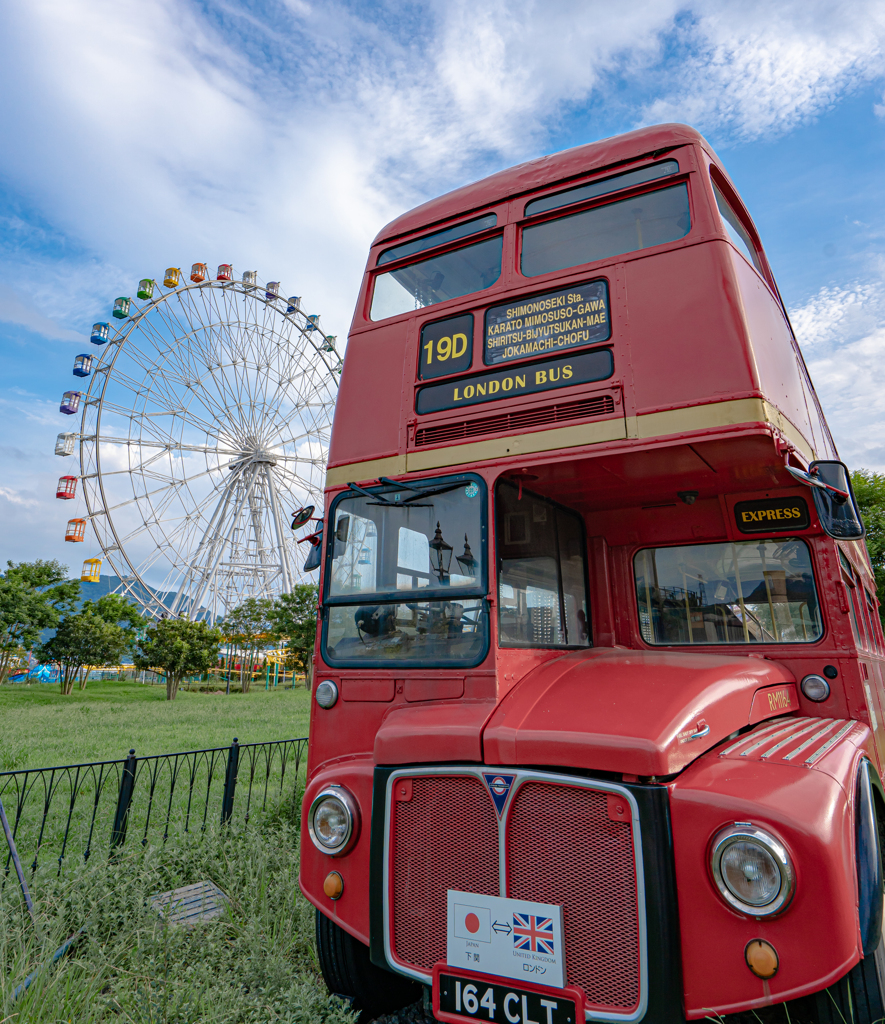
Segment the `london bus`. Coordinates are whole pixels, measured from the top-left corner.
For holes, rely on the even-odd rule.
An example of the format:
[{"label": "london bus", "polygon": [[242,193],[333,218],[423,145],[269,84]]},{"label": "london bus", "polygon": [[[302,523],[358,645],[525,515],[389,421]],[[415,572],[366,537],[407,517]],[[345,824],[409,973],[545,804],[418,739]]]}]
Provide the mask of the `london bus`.
[{"label": "london bus", "polygon": [[885,945],[882,941],[883,632],[860,516],[753,222],[719,158],[696,130],[673,124],[647,128],[512,167],[426,203],[388,224],[372,244],[346,351],[328,461],[319,611],[300,884],[316,911],[319,962],[330,991],[349,997],[366,1019],[422,998],[438,1020],[534,1024],[700,1020],[787,1002],[794,1020],[874,1022],[885,1016]]}]

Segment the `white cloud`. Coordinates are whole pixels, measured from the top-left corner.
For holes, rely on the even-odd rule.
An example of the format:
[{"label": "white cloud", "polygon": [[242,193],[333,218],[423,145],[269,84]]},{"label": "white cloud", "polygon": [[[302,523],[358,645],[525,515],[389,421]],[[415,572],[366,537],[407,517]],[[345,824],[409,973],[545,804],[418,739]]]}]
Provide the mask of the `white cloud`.
[{"label": "white cloud", "polygon": [[24,327],[28,330],[50,339],[83,342],[82,334],[62,326],[55,320],[41,313],[18,295],[8,285],[0,284],[0,321]]},{"label": "white cloud", "polygon": [[683,42],[694,50],[680,70],[685,84],[650,102],[642,113],[642,123],[684,119],[707,131],[730,131],[743,139],[785,133],[828,109],[844,94],[864,82],[881,76],[885,67],[885,8],[876,0],[834,5],[823,0],[772,4],[759,0],[735,4],[699,0],[689,6],[694,18],[683,31]]},{"label": "white cloud", "polygon": [[18,491],[8,487],[0,486],[0,499],[4,499],[8,502],[26,508],[35,508],[39,506],[40,502],[33,497],[27,497]]},{"label": "white cloud", "polygon": [[880,278],[844,287],[826,286],[790,314],[797,336],[806,355],[809,369],[842,458],[852,468],[885,469],[885,382],[882,367],[885,362],[885,281]]}]

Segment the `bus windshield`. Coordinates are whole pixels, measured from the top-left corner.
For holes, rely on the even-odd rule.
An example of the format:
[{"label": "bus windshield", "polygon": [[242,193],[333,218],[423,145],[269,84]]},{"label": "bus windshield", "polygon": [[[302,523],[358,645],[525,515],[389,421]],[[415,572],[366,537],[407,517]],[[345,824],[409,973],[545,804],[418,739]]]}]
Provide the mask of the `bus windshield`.
[{"label": "bus windshield", "polygon": [[485,593],[485,486],[480,478],[466,476],[390,486],[338,499],[332,511],[330,567],[326,579],[327,628],[324,637],[325,654],[333,664],[382,663],[392,659],[439,664],[474,662],[484,654],[488,634],[483,597]]}]

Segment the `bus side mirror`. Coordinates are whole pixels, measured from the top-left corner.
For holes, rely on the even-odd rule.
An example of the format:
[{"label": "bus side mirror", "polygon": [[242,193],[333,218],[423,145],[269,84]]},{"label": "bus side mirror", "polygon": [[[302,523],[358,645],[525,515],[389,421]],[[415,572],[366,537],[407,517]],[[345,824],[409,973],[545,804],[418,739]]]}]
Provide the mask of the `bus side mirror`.
[{"label": "bus side mirror", "polygon": [[834,539],[853,540],[864,538],[865,530],[853,492],[848,471],[843,463],[832,460],[813,461],[809,467],[809,475],[816,477],[828,487],[813,486],[812,490],[817,513],[824,531]]},{"label": "bus side mirror", "polygon": [[323,547],[322,543],[323,525],[322,522],[314,535],[315,541],[311,537],[311,544],[303,566],[303,571],[310,572],[317,570],[320,566]]}]

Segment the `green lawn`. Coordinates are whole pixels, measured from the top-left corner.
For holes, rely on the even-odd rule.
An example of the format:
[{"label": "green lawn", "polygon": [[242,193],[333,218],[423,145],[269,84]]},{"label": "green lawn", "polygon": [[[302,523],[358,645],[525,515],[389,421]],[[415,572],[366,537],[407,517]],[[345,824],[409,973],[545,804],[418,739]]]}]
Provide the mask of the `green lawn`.
[{"label": "green lawn", "polygon": [[248,694],[233,693],[229,696],[180,690],[174,702],[165,700],[165,686],[113,681],[90,681],[86,690],[62,697],[57,686],[46,684],[9,684],[0,686],[0,771],[123,758],[132,747],[142,756],[229,745],[235,735],[242,744],[307,736],[310,694],[302,685],[286,691],[280,687],[266,691],[261,683]]},{"label": "green lawn", "polygon": [[[111,860],[105,856],[70,864],[58,878],[54,863],[30,879],[38,920],[30,921],[13,876],[0,891],[0,1020],[26,1024],[325,1024],[354,1024],[355,1016],[340,1000],[329,997],[318,971],[313,940],[314,912],[297,888],[298,832],[295,819],[269,818],[245,829],[233,827],[175,836],[162,846],[132,844]],[[213,880],[229,898],[229,910],[220,919],[193,927],[165,926],[149,902],[152,895],[203,880]],[[82,934],[68,956],[51,966],[52,952],[82,927]],[[16,1001],[13,990],[35,969],[42,967],[29,991]]]}]

